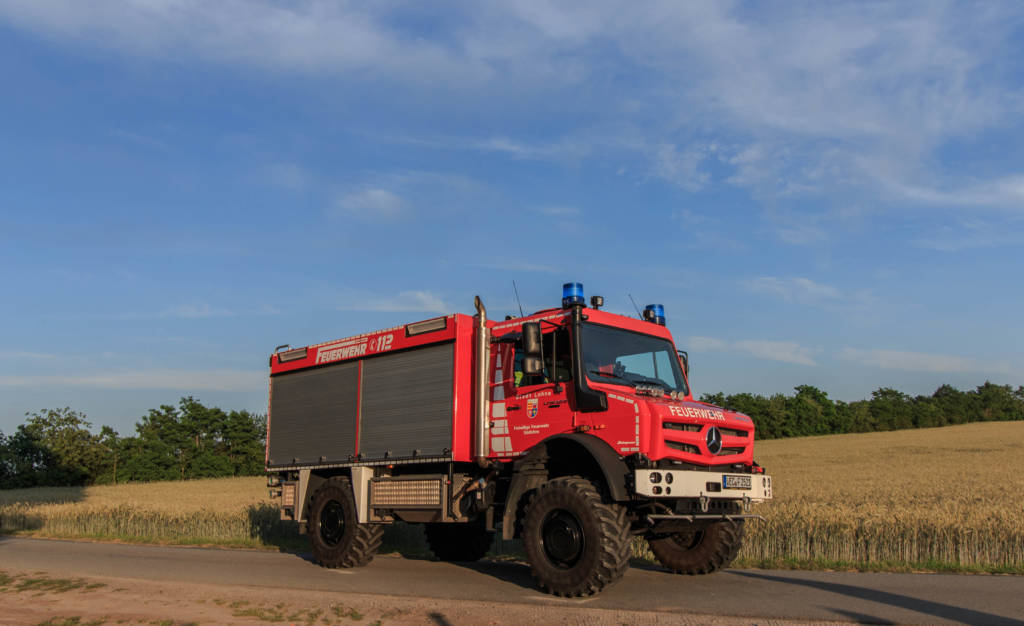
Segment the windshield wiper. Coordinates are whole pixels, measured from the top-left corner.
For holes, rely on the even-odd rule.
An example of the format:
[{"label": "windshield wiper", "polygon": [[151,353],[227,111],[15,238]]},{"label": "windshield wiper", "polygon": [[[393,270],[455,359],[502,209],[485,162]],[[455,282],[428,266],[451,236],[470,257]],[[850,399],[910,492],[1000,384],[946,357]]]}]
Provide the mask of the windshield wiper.
[{"label": "windshield wiper", "polygon": [[633,382],[640,384],[647,384],[661,387],[668,391],[672,386],[660,379],[646,376],[638,374],[632,374],[640,379]]},{"label": "windshield wiper", "polygon": [[599,370],[589,370],[589,373],[598,375],[604,377],[613,378],[624,381],[627,385],[634,386],[635,382],[628,379],[610,372],[606,372]]}]

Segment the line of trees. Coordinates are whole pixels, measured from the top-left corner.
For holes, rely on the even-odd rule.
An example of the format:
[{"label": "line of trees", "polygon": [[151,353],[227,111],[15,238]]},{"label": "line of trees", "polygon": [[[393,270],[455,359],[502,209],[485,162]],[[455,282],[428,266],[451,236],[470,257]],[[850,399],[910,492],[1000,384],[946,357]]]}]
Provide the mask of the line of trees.
[{"label": "line of trees", "polygon": [[27,414],[25,422],[9,437],[0,432],[0,488],[44,486],[72,486],[94,484],[252,475],[263,472],[266,416],[245,411],[225,411],[217,407],[208,407],[191,397],[181,398],[178,406],[165,405],[151,410],[135,426],[136,435],[121,437],[110,426],[103,426],[97,435],[84,414],[67,408],[46,410]]},{"label": "line of trees", "polygon": [[1013,388],[1007,385],[997,385],[987,382],[973,390],[961,391],[949,385],[941,385],[931,396],[919,395],[913,397],[892,388],[882,388],[873,392],[871,398],[852,402],[834,401],[822,390],[806,385],[796,387],[793,395],[778,394],[767,396],[745,393],[727,395],[720,393],[702,395],[701,400],[749,415],[754,421],[758,439],[830,434],[883,431],[951,425],[971,422],[1024,420],[1024,387]]},{"label": "line of trees", "polygon": [[[216,407],[207,407],[191,397],[182,398],[177,407],[166,405],[151,410],[135,426],[136,435],[122,437],[107,425],[95,433],[85,415],[67,408],[30,413],[10,437],[0,432],[0,488],[79,485],[253,475],[263,473],[266,416],[245,411],[225,411]],[[930,396],[910,396],[892,388],[877,389],[869,399],[847,403],[830,399],[825,391],[806,385],[796,387],[793,395],[705,394],[700,400],[748,414],[755,422],[759,439],[932,427],[981,421],[1024,420],[1024,387],[1014,388],[987,383],[967,392],[943,384]]]}]

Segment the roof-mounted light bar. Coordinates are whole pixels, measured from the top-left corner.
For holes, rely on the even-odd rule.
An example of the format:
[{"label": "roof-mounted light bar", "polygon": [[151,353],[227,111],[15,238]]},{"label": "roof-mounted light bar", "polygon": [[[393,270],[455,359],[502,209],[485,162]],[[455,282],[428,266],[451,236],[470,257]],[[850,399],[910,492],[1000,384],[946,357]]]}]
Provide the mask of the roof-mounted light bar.
[{"label": "roof-mounted light bar", "polygon": [[666,326],[666,319],[663,305],[659,304],[650,304],[645,307],[643,314],[643,318],[647,321],[663,326]]},{"label": "roof-mounted light bar", "polygon": [[573,306],[583,306],[586,302],[583,289],[583,285],[580,283],[572,282],[563,284],[563,289],[562,304],[563,308],[569,308]]}]

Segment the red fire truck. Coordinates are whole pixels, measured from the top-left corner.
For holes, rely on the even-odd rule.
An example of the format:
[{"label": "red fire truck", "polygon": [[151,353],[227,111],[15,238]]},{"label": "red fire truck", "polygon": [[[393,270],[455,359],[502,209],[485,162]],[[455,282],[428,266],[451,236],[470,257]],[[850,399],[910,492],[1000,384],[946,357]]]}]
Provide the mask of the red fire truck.
[{"label": "red fire truck", "polygon": [[620,579],[628,567],[633,535],[645,538],[658,561],[675,573],[708,574],[728,565],[739,550],[752,504],[772,498],[771,478],[753,461],[754,425],[750,417],[695,400],[687,380],[688,356],[676,350],[661,305],[649,305],[639,319],[602,311],[603,299],[595,296],[587,308],[580,283],[565,284],[561,307],[503,321],[490,321],[479,297],[475,300],[476,315],[453,314],[301,348],[280,347],[270,358],[270,395],[266,463],[272,494],[280,499],[282,518],[295,521],[310,538],[315,560],[329,568],[367,565],[380,545],[385,525],[396,522],[424,524],[429,547],[441,560],[470,561],[484,557],[497,531],[506,539],[521,538],[538,586],[562,597],[594,594]]}]

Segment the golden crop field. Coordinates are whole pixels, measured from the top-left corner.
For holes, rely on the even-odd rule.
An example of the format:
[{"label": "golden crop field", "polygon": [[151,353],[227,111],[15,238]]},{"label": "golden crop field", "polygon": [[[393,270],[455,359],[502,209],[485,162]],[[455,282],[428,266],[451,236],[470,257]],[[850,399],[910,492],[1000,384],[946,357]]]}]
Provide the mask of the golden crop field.
[{"label": "golden crop field", "polygon": [[4,532],[24,532],[46,536],[98,538],[175,543],[207,543],[256,546],[286,543],[293,534],[292,529],[279,522],[277,509],[269,502],[265,477],[236,478],[81,487],[66,487],[0,490],[0,529]]},{"label": "golden crop field", "polygon": [[1024,572],[1024,422],[988,422],[929,429],[774,440],[755,443],[755,457],[773,477],[774,501],[756,508],[768,521],[747,524],[748,539],[741,553],[741,562],[752,564],[785,560],[849,563],[897,564],[931,568],[969,569]]},{"label": "golden crop field", "polygon": [[[747,523],[747,538],[738,563],[747,565],[792,566],[846,566],[1024,572],[1024,422],[998,422],[893,432],[813,437],[758,442],[755,456],[773,477],[775,501],[755,508],[767,521]],[[262,477],[75,488],[50,488],[0,491],[0,530],[52,536],[110,538],[123,540],[261,546],[298,546],[304,542],[289,525],[279,522]],[[395,549],[419,549],[422,545],[417,529],[392,530],[385,545]],[[644,556],[644,545],[636,543],[637,556]]]}]

